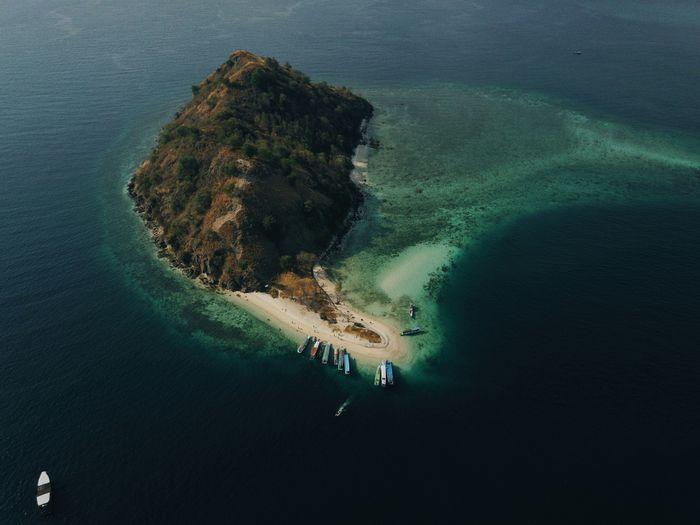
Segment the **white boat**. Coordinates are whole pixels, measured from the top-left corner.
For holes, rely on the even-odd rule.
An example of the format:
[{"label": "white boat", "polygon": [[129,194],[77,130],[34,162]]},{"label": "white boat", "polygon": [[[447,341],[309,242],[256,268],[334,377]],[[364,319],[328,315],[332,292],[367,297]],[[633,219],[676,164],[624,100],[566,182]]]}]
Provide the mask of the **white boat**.
[{"label": "white boat", "polygon": [[387,382],[386,365],[386,361],[382,361],[380,365],[381,381],[381,386],[386,388]]},{"label": "white boat", "polygon": [[43,511],[48,509],[50,504],[51,492],[51,485],[50,480],[48,474],[44,471],[42,471],[38,480],[37,487],[37,494],[36,498],[39,509]]},{"label": "white boat", "polygon": [[298,346],[297,353],[302,354],[312,341],[312,337],[308,336],[304,342],[303,342]]}]

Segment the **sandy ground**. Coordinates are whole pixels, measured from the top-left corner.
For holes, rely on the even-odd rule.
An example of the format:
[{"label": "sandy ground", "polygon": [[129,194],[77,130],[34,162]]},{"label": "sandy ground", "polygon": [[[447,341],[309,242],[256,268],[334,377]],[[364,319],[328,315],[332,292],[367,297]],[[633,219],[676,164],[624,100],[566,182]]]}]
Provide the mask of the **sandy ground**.
[{"label": "sandy ground", "polygon": [[[301,343],[307,335],[312,335],[332,344],[336,347],[345,347],[353,358],[362,364],[374,364],[386,359],[407,364],[409,356],[408,342],[399,335],[399,330],[387,322],[354,310],[347,304],[338,304],[343,319],[336,324],[331,324],[321,319],[318,314],[308,309],[303,305],[289,299],[274,298],[268,294],[260,292],[245,293],[225,291],[224,296],[256,317],[280,329],[288,335]],[[372,343],[342,331],[349,322],[359,322],[379,334],[382,340],[380,343]],[[297,350],[295,345],[290,351]]]}]

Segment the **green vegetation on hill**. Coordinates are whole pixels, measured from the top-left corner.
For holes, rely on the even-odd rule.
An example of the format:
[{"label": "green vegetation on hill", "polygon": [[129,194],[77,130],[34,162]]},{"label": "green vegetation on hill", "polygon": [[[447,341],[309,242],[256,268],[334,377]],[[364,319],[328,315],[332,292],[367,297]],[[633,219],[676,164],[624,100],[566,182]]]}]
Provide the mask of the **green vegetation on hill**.
[{"label": "green vegetation on hill", "polygon": [[210,280],[228,288],[248,290],[259,289],[281,272],[292,271],[303,276],[311,271],[311,262],[346,225],[347,218],[360,202],[361,195],[350,179],[352,152],[361,139],[360,124],[372,115],[372,105],[348,90],[310,82],[307,76],[270,58],[264,58],[238,50],[203,82],[192,88],[193,98],[163,130],[151,155],[137,170],[130,185],[130,191],[147,220],[157,232],[164,251],[173,261],[193,275],[206,274]]}]

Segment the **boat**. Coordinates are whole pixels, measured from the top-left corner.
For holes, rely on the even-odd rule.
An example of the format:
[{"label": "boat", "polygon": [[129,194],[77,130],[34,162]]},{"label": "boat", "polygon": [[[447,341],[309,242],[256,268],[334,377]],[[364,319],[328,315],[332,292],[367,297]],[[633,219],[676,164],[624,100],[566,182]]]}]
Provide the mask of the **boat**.
[{"label": "boat", "polygon": [[337,367],[339,355],[339,349],[334,347],[333,350],[333,365]]},{"label": "boat", "polygon": [[346,351],[344,355],[344,363],[345,375],[349,375],[350,373],[350,357],[348,352]]},{"label": "boat", "polygon": [[399,334],[402,336],[411,336],[420,334],[424,332],[421,328],[417,327],[413,327],[413,328],[405,330],[404,330]]},{"label": "boat", "polygon": [[577,55],[582,55],[582,51],[578,50],[572,52],[574,53],[572,54]]},{"label": "boat", "polygon": [[305,341],[301,343],[297,349],[297,354],[302,354],[307,347],[308,347],[311,342],[313,338],[310,336],[308,336]]},{"label": "boat", "polygon": [[322,342],[320,342],[322,341],[317,339],[314,344],[311,350],[310,357],[312,360],[316,358],[319,348]]},{"label": "boat", "polygon": [[341,371],[343,370],[344,358],[345,350],[344,348],[340,348],[339,353],[339,357],[337,367],[338,370]]},{"label": "boat", "polygon": [[332,348],[332,344],[330,343],[326,343],[325,346],[323,353],[322,360],[322,364],[326,365],[328,362],[330,354]]},{"label": "boat", "polygon": [[380,364],[381,384],[382,388],[386,387],[387,380],[386,371],[386,361],[382,361]]},{"label": "boat", "polygon": [[46,471],[42,471],[39,477],[37,485],[37,494],[36,498],[37,502],[37,505],[42,512],[48,511],[51,500],[51,485],[49,477]]},{"label": "boat", "polygon": [[414,319],[415,318],[416,310],[416,306],[412,303],[411,302],[409,309],[409,314],[410,318]]},{"label": "boat", "polygon": [[350,397],[345,400],[337,410],[334,417],[338,417],[342,415],[351,402],[352,398],[353,397]]},{"label": "boat", "polygon": [[374,379],[374,386],[379,386],[381,379],[381,364],[377,366],[377,367]]},{"label": "boat", "polygon": [[388,386],[393,386],[394,382],[393,365],[391,361],[386,361],[386,377]]}]

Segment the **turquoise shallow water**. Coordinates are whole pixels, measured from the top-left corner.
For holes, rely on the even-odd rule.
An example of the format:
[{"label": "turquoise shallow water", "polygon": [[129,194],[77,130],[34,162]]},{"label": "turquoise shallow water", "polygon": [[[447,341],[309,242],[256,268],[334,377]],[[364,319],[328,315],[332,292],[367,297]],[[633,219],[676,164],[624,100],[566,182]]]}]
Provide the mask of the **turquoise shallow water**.
[{"label": "turquoise shallow water", "polygon": [[[415,521],[686,521],[698,511],[691,478],[698,465],[697,375],[698,257],[698,132],[700,128],[698,10],[693,2],[616,3],[593,1],[408,2],[363,0],[355,3],[302,1],[106,2],[88,4],[65,0],[7,5],[0,11],[0,239],[3,249],[0,295],[0,418],[0,522],[34,522],[32,486],[39,471],[47,468],[56,485],[55,523],[230,521],[268,522],[301,515],[311,522],[337,518]],[[399,371],[400,387],[390,393],[373,391],[364,377],[345,378],[290,355],[290,343],[270,328],[174,273],[158,260],[125,192],[125,182],[152,145],[158,130],[187,98],[189,88],[238,47],[286,59],[315,78],[350,85],[370,98],[379,110],[373,128],[383,147],[370,158],[370,194],[363,219],[351,233],[332,268],[353,300],[371,310],[399,317],[413,298],[431,335],[417,342],[415,363]],[[347,415],[336,420],[332,412],[352,395]]]},{"label": "turquoise shallow water", "polygon": [[691,135],[636,129],[614,121],[592,118],[561,106],[561,102],[541,96],[499,89],[469,88],[458,84],[432,84],[420,86],[368,89],[368,95],[379,108],[372,130],[382,147],[371,155],[369,165],[370,195],[362,222],[352,231],[334,262],[333,270],[349,297],[363,307],[407,321],[406,312],[411,301],[422,309],[418,321],[434,335],[414,353],[417,360],[439,351],[448,342],[440,336],[442,323],[434,302],[457,257],[502,224],[535,212],[581,204],[642,202],[674,197],[697,198],[700,193],[698,141]]}]

